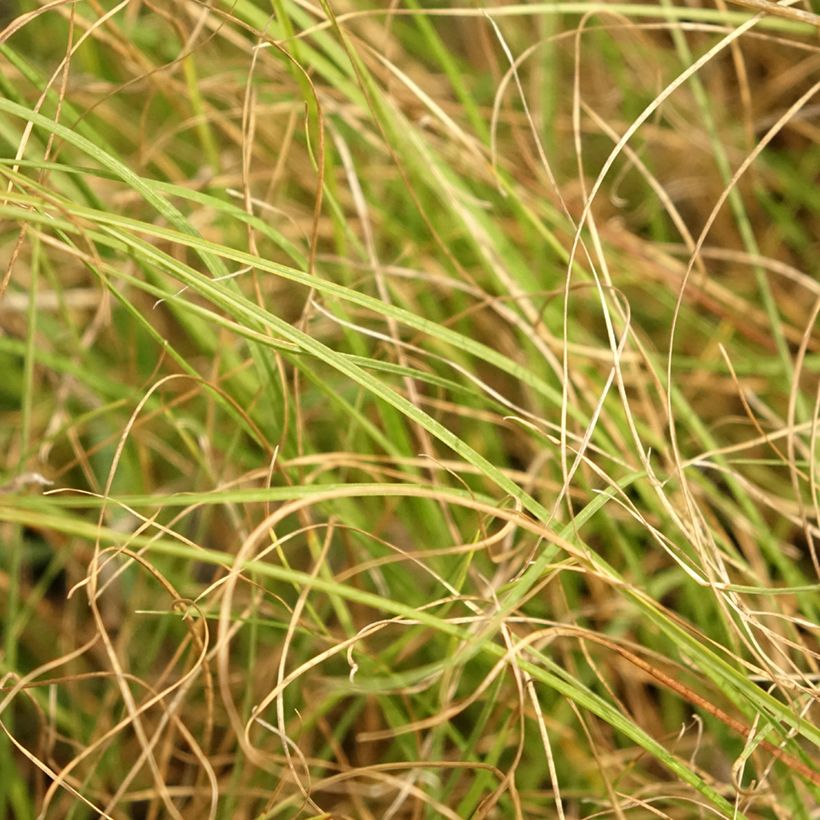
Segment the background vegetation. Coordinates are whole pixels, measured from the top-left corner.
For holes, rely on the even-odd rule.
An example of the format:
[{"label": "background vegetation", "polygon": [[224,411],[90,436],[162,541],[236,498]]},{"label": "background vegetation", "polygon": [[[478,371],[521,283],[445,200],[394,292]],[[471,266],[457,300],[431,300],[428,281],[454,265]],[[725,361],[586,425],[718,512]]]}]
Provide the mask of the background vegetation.
[{"label": "background vegetation", "polygon": [[749,5],[573,2],[447,6],[268,0],[43,2],[7,6],[0,44],[0,277],[0,818],[811,817],[820,791],[817,756],[820,337],[814,332],[820,305],[820,175],[817,18],[806,5],[757,16]]}]

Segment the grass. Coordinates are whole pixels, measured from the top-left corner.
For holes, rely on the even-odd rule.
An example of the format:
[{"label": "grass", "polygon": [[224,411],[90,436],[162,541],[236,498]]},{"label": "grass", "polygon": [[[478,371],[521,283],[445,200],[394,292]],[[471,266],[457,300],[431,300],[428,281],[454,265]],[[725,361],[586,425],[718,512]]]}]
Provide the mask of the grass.
[{"label": "grass", "polygon": [[814,329],[820,312],[816,14],[807,6],[689,5],[572,3],[439,7],[217,0],[169,5],[133,2],[21,3],[7,11],[0,43],[0,248],[0,607],[0,818],[62,818],[813,817],[820,802],[817,750],[820,341]]}]

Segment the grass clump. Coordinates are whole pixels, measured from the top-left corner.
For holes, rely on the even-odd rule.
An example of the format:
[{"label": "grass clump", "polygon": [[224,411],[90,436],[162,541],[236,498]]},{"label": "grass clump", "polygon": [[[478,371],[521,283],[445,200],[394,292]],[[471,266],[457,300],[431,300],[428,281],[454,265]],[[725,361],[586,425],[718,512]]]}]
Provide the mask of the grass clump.
[{"label": "grass clump", "polygon": [[688,817],[809,818],[817,804],[818,419],[820,404],[818,245],[817,18],[809,9],[742,2],[728,7],[571,3],[437,8],[214,0],[210,3],[29,4],[10,14],[0,44],[1,232],[0,379],[0,600],[3,610],[0,662],[0,817]]}]

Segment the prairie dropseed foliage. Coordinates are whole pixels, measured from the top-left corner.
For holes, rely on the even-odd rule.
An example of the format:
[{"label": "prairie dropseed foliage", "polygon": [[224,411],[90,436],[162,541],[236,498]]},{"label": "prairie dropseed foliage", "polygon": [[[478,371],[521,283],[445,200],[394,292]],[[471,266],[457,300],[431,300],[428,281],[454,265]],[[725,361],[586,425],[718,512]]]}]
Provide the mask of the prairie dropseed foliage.
[{"label": "prairie dropseed foliage", "polygon": [[658,817],[809,818],[820,801],[817,614],[820,567],[820,336],[820,192],[818,16],[807,5],[745,0],[711,5],[574,2],[448,6],[237,0],[21,2],[4,6],[0,44],[0,627],[0,818],[273,818]]}]

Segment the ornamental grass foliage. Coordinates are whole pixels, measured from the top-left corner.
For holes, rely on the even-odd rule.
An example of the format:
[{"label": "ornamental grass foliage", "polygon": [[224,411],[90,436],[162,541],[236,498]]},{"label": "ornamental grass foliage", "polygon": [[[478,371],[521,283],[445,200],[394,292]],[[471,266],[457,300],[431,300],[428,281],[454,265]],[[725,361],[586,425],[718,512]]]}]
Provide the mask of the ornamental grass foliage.
[{"label": "ornamental grass foliage", "polygon": [[90,0],[4,3],[0,27],[0,818],[167,818],[807,818],[815,816],[820,792],[817,709],[820,518],[820,277],[819,18],[806,2],[776,5],[769,0],[448,4],[257,0]]}]

